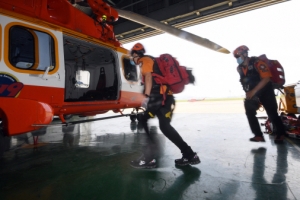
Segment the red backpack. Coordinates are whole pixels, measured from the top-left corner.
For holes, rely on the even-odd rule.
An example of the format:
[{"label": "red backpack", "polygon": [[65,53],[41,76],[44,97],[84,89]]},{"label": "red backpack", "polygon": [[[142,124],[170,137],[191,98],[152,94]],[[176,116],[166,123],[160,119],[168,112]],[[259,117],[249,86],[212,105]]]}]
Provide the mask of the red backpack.
[{"label": "red backpack", "polygon": [[276,60],[269,60],[264,53],[262,56],[261,54],[258,58],[267,64],[270,70],[272,75],[271,79],[273,83],[273,87],[276,89],[282,89],[284,84],[285,84],[285,77],[284,70],[281,64]]},{"label": "red backpack", "polygon": [[157,64],[158,67],[161,74],[155,73],[153,71],[152,76],[154,77],[154,81],[158,84],[163,85],[167,85],[169,90],[170,90],[175,94],[181,93],[184,89],[186,84],[193,83],[194,83],[195,79],[193,75],[192,74],[191,70],[179,65],[179,63],[174,57],[169,54],[163,54],[158,57],[154,59]]}]

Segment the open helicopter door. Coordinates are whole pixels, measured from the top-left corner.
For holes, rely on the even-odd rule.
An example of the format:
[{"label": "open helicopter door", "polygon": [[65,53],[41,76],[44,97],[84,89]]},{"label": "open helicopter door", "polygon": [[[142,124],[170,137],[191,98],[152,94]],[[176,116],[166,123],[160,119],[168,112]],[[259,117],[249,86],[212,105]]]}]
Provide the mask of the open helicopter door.
[{"label": "open helicopter door", "polygon": [[79,39],[64,35],[63,41],[64,45],[64,58],[66,75],[65,84],[65,102],[99,101],[118,100],[120,91],[119,82],[118,55],[113,49]]}]

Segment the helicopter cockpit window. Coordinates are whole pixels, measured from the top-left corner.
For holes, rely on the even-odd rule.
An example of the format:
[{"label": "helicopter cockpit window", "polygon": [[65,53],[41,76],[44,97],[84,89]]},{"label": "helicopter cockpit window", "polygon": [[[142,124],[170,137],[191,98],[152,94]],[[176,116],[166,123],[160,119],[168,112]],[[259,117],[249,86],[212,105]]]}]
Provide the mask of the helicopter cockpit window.
[{"label": "helicopter cockpit window", "polygon": [[9,31],[9,60],[12,65],[17,68],[22,69],[34,70],[45,71],[50,66],[50,71],[54,69],[55,65],[54,40],[49,34],[43,32],[20,26],[12,26]]},{"label": "helicopter cockpit window", "polygon": [[123,67],[124,67],[123,69],[124,75],[126,79],[126,80],[130,81],[134,81],[134,82],[138,81],[138,75],[137,66],[131,63],[129,58],[125,57],[123,59]]}]

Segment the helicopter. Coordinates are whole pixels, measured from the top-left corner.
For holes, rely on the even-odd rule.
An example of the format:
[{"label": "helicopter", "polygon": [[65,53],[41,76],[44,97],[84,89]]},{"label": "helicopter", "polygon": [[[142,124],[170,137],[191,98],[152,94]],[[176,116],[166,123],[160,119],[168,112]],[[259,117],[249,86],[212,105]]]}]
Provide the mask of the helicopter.
[{"label": "helicopter", "polygon": [[[135,114],[142,110],[141,103],[144,98],[139,67],[131,64],[129,50],[125,49],[115,36],[113,30],[113,22],[117,21],[119,16],[163,30],[174,35],[184,34],[184,38],[221,53],[229,53],[228,50],[206,39],[155,21],[128,11],[113,8],[102,0],[87,0],[87,6],[81,6],[74,1],[64,0],[31,0],[27,1],[19,0],[0,0],[0,117],[0,132],[7,136],[13,136],[40,129],[49,126],[55,117],[59,118],[61,125],[68,125],[67,118],[72,115],[85,116],[93,116],[111,111],[119,114],[111,117],[91,119],[94,121],[124,116],[123,109],[132,109],[130,119],[135,120]],[[72,123],[84,123],[92,120],[80,120]]]}]

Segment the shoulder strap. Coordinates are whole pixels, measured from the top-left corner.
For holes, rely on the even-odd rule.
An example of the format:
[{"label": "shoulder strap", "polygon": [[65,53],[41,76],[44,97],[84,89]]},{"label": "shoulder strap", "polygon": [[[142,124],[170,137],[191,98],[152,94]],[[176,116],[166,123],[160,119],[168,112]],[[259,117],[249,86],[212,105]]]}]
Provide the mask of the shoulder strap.
[{"label": "shoulder strap", "polygon": [[250,57],[249,66],[251,64],[252,65],[256,72],[258,72],[257,67],[256,69],[255,63],[259,61],[259,57],[252,56],[254,57]]},{"label": "shoulder strap", "polygon": [[257,57],[252,56],[254,57],[250,57],[249,64],[253,65],[260,59]]},{"label": "shoulder strap", "polygon": [[238,65],[237,68],[236,68],[238,73],[242,76],[243,74],[241,65]]},{"label": "shoulder strap", "polygon": [[148,55],[144,55],[141,57],[148,57],[151,58],[155,63],[155,58],[152,56]]}]

